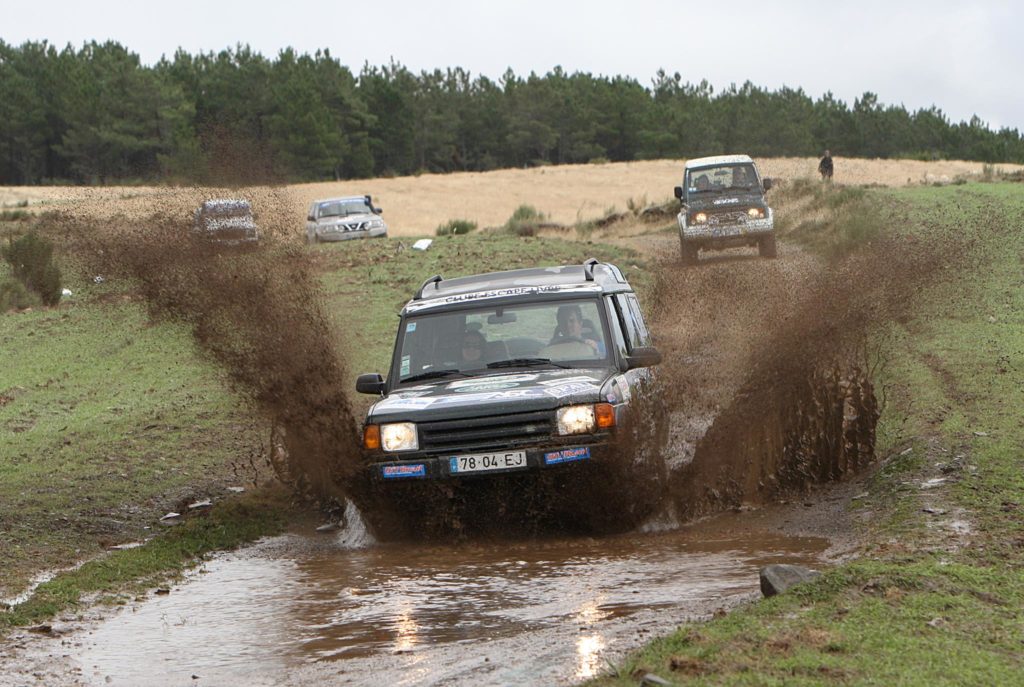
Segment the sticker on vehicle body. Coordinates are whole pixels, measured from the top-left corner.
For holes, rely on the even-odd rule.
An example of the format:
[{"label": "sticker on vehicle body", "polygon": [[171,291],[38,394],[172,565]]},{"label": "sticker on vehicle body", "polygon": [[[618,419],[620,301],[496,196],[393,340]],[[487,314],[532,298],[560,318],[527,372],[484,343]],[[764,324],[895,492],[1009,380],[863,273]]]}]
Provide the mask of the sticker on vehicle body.
[{"label": "sticker on vehicle body", "polygon": [[374,411],[398,409],[425,409],[434,403],[438,399],[433,398],[405,397],[397,397],[395,398],[388,398],[379,402],[373,407]]},{"label": "sticker on vehicle body", "polygon": [[585,382],[567,382],[556,385],[552,385],[544,389],[544,393],[556,398],[560,398],[576,394],[595,391],[599,388],[588,380]]},{"label": "sticker on vehicle body", "polygon": [[558,451],[548,452],[544,454],[544,461],[546,465],[552,465],[591,459],[591,456],[589,447],[578,447],[574,448],[563,449]]},{"label": "sticker on vehicle body", "polygon": [[588,376],[574,376],[576,377],[571,377],[545,380],[540,382],[540,385],[545,386],[550,386],[576,382],[585,382],[593,384],[594,380]]},{"label": "sticker on vehicle body", "polygon": [[426,477],[426,465],[422,463],[418,464],[386,465],[381,467],[381,476],[385,479],[397,479],[420,478]]},{"label": "sticker on vehicle body", "polygon": [[531,382],[537,379],[537,375],[533,374],[518,374],[514,375],[504,375],[487,378],[456,381],[449,384],[446,389],[459,393],[484,391],[513,388],[524,382]]},{"label": "sticker on vehicle body", "polygon": [[715,199],[713,202],[714,205],[735,204],[740,203],[739,198],[726,198],[724,199]]}]

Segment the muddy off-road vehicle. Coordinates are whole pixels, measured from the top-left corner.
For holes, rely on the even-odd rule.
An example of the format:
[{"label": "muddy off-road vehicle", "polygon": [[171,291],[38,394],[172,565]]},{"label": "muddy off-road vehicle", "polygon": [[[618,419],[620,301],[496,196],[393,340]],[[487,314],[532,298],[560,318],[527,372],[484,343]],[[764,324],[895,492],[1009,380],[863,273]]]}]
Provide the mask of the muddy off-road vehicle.
[{"label": "muddy off-road vehicle", "polygon": [[680,235],[683,264],[697,264],[700,250],[716,250],[744,246],[757,246],[762,257],[776,257],[776,243],[772,210],[765,200],[765,192],[772,187],[772,179],[761,177],[753,160],[747,155],[731,155],[700,158],[687,161],[684,169],[683,186],[674,188],[675,196],[683,203],[677,218]]},{"label": "muddy off-road vehicle", "polygon": [[308,211],[306,229],[307,243],[333,242],[364,238],[387,237],[387,227],[384,221],[379,215],[383,212],[381,208],[373,206],[371,195],[365,195],[313,201]]},{"label": "muddy off-road vehicle", "polygon": [[194,212],[192,228],[193,235],[200,239],[223,245],[255,245],[259,240],[259,231],[255,221],[252,207],[248,200],[240,199],[214,199],[205,201]]},{"label": "muddy off-road vehicle", "polygon": [[357,391],[382,397],[369,408],[363,431],[364,455],[373,480],[384,486],[417,481],[474,484],[532,473],[584,470],[607,461],[637,437],[626,438],[653,383],[650,368],[662,360],[653,346],[635,293],[618,267],[592,259],[581,265],[523,269],[450,279],[428,278],[402,310],[390,371],[386,380],[378,373],[358,376]]}]

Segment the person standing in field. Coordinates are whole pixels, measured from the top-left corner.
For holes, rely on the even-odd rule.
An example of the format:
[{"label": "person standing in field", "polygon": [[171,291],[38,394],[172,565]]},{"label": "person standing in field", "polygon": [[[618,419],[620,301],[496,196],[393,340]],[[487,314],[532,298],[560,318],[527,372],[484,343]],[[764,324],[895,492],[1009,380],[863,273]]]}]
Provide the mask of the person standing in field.
[{"label": "person standing in field", "polygon": [[834,167],[833,166],[833,161],[829,150],[825,150],[824,155],[821,159],[818,166],[818,170],[821,175],[823,181],[831,181],[833,176]]}]

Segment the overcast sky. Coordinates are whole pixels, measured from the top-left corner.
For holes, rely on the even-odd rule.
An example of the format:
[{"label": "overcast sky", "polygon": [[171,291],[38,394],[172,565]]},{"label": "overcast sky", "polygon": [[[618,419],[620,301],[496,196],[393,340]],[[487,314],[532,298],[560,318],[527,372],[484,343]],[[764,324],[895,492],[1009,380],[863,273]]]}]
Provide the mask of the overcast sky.
[{"label": "overcast sky", "polygon": [[542,74],[559,64],[569,72],[632,76],[647,87],[658,69],[680,73],[685,81],[708,80],[717,90],[747,81],[774,90],[784,85],[802,89],[815,100],[828,91],[849,104],[866,91],[875,92],[883,104],[903,104],[910,110],[937,105],[954,123],[976,114],[994,129],[1006,126],[1024,131],[1024,2],[984,0],[973,2],[866,0],[840,4],[818,1],[610,0],[522,0],[497,3],[486,0],[380,0],[361,2],[306,0],[170,0],[161,3],[115,0],[1,0],[0,39],[17,46],[27,40],[79,47],[85,40],[117,40],[150,64],[180,47],[193,54],[246,44],[270,58],[287,45],[308,53],[324,47],[356,73],[366,62],[377,65],[394,60],[416,71],[458,66],[497,79],[509,66],[521,77],[532,71]]}]

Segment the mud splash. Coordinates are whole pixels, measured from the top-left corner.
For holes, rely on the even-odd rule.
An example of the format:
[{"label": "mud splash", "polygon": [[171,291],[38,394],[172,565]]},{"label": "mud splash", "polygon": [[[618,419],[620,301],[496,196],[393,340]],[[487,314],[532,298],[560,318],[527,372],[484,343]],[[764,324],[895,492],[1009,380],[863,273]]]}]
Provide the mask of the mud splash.
[{"label": "mud splash", "polygon": [[[349,376],[324,308],[316,275],[301,247],[278,239],[275,227],[287,224],[270,211],[260,218],[265,234],[258,247],[248,248],[216,244],[193,237],[186,224],[155,216],[140,219],[118,218],[104,223],[76,222],[72,232],[88,271],[130,280],[144,299],[153,318],[178,321],[188,325],[199,348],[226,371],[233,386],[250,399],[267,424],[280,428],[288,458],[285,476],[301,494],[321,500],[341,502],[359,468],[357,427],[345,391],[349,385]],[[272,209],[277,204],[272,196],[263,203]]]},{"label": "mud splash", "polygon": [[[679,516],[689,518],[745,504],[761,504],[818,483],[846,478],[874,460],[875,429],[880,411],[869,369],[878,364],[867,342],[889,323],[906,320],[918,306],[924,290],[954,276],[971,254],[967,242],[950,237],[928,243],[908,238],[879,240],[843,259],[827,263],[800,254],[778,261],[738,265],[725,258],[681,274],[664,266],[655,293],[657,323],[670,333],[668,346],[676,354],[667,366],[667,398],[676,417],[712,417],[713,421],[688,438],[695,444],[692,461],[672,473],[672,501]],[[709,320],[694,332],[679,332],[678,317],[688,306]],[[686,294],[683,304],[669,294]]]}]

